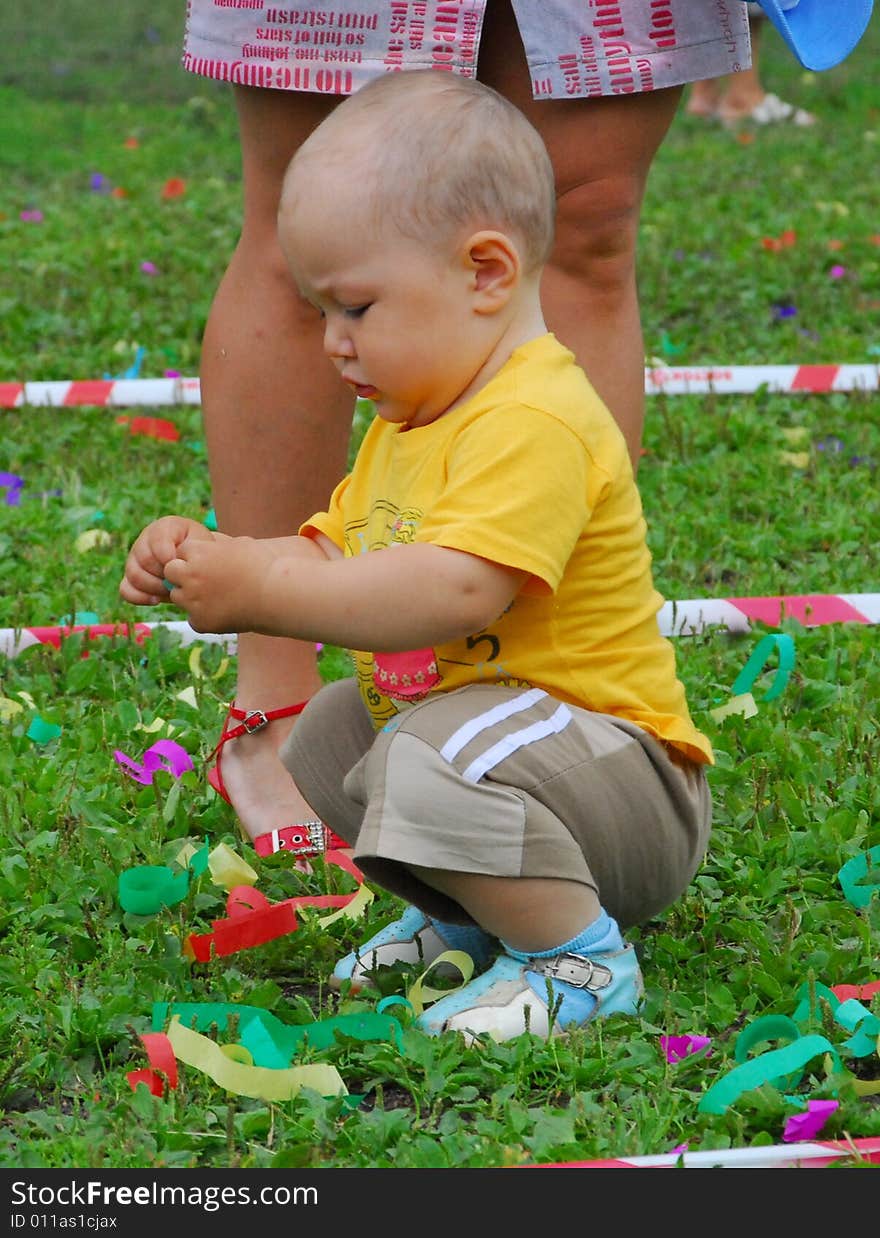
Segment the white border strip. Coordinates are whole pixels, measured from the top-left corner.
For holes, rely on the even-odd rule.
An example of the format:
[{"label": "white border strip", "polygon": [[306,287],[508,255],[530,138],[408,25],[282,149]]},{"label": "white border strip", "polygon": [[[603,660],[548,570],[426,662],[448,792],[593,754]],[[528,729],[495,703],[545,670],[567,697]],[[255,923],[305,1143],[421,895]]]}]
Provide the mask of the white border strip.
[{"label": "white border strip", "polygon": [[[658,625],[662,636],[673,637],[694,635],[714,627],[733,632],[748,632],[753,628],[747,615],[730,601],[723,599],[690,599],[666,602],[658,613]],[[184,620],[130,623],[135,639],[139,633],[162,629],[179,634],[184,647],[197,642],[223,645],[227,653],[236,653],[237,637],[235,633],[198,633]],[[21,629],[15,628],[0,629],[0,656],[14,658],[27,649],[42,643],[52,643],[48,636],[70,631],[52,624]],[[813,595],[838,598],[857,611],[865,625],[880,625],[880,592],[859,594]],[[125,628],[125,622],[116,622],[115,626]],[[822,622],[805,626],[825,626]],[[768,599],[752,598],[748,601],[760,601]],[[114,625],[94,625],[100,627]]]},{"label": "white border strip", "polygon": [[[752,394],[763,388],[771,392],[812,393],[880,390],[880,364],[778,365],[735,366],[709,365],[645,368],[645,394]],[[67,380],[26,382],[0,381],[0,408],[101,406],[119,408],[197,405],[201,403],[199,377],[97,380]]]}]

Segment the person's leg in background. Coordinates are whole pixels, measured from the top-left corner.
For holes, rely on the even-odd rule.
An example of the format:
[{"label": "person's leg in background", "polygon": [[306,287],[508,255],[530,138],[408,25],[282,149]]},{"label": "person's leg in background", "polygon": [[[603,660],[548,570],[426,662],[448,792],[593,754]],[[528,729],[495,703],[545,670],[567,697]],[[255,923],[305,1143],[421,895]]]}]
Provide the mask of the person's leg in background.
[{"label": "person's leg in background", "polygon": [[685,108],[687,114],[720,121],[731,126],[749,120],[762,124],[784,120],[803,126],[812,124],[815,118],[809,113],[779,99],[775,94],[766,91],[762,81],[760,69],[760,53],[767,20],[758,4],[749,4],[749,27],[752,59],[750,67],[722,78],[709,79],[692,83]]},{"label": "person's leg in background", "polygon": [[[244,199],[241,237],[213,301],[204,336],[200,374],[202,405],[214,505],[219,529],[227,534],[267,537],[295,534],[301,521],[324,506],[345,469],[354,400],[323,353],[321,322],[316,312],[298,297],[276,238],[276,215],[282,179],[291,155],[339,99],[322,95],[235,87],[240,132]],[[313,816],[276,754],[296,718],[290,716],[222,746],[222,779],[239,818],[251,837]],[[236,706],[269,712],[310,697],[320,685],[314,646],[246,633],[239,638]]]},{"label": "person's leg in background", "polygon": [[519,106],[545,139],[556,174],[558,201],[556,244],[544,277],[542,288],[547,325],[564,345],[571,349],[625,434],[635,469],[639,461],[645,406],[644,381],[644,350],[636,280],[636,257],[640,211],[651,163],[676,113],[682,89],[588,99],[534,100],[520,36],[509,3],[493,5],[488,9],[481,42],[478,77]]}]

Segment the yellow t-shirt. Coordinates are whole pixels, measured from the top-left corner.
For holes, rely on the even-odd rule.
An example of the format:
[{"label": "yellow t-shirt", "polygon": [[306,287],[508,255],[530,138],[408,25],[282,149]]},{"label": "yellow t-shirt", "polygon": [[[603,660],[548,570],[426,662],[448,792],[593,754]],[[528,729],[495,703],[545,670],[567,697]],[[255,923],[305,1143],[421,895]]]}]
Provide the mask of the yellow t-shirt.
[{"label": "yellow t-shirt", "polygon": [[349,556],[375,552],[399,543],[426,542],[469,553],[530,573],[527,581],[507,610],[482,632],[429,649],[392,654],[352,651],[363,697],[377,727],[429,691],[448,691],[472,682],[542,688],[557,699],[630,720],[702,764],[714,761],[710,742],[691,721],[671,642],[660,634],[656,617],[663,600],[653,585],[645,522],[623,435],[570,352],[548,333],[515,350],[501,370],[467,402],[424,427],[405,429],[376,418],[368,428],[351,473],[335,488],[328,511],[316,514],[300,528],[305,536],[320,530]]}]

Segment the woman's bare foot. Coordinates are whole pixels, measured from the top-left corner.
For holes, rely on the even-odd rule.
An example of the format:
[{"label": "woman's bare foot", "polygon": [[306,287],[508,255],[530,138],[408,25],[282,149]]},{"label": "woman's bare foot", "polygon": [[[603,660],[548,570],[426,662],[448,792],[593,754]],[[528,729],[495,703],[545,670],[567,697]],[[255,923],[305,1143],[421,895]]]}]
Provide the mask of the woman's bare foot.
[{"label": "woman's bare foot", "polygon": [[244,830],[252,840],[262,834],[297,823],[315,819],[317,815],[300,793],[277,753],[296,721],[294,717],[275,720],[262,729],[226,742],[219,753],[223,781],[227,794]]},{"label": "woman's bare foot", "polygon": [[708,119],[714,118],[717,113],[721,100],[722,91],[720,82],[717,78],[694,82],[691,86],[685,108],[686,114]]}]

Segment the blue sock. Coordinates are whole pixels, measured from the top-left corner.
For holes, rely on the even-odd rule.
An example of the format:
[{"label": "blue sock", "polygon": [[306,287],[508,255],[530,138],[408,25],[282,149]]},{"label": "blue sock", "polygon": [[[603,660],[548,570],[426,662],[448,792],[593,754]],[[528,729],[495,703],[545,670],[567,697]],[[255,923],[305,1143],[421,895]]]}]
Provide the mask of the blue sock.
[{"label": "blue sock", "polygon": [[515,950],[507,946],[504,947],[513,957],[524,960],[530,957],[537,958],[549,958],[563,953],[586,954],[607,950],[618,950],[623,948],[623,941],[616,921],[600,908],[600,913],[597,919],[587,926],[578,934],[565,943],[545,951],[534,951],[527,953]]},{"label": "blue sock", "polygon": [[[600,952],[622,950],[624,944],[617,922],[601,908],[599,916],[574,937],[554,948],[544,951],[521,952],[505,945],[505,949],[509,955],[524,962],[531,958],[550,958],[567,953],[586,955]],[[597,998],[586,990],[577,989],[561,981],[550,981],[555,996],[563,998],[557,1016],[560,1027],[572,1023],[585,1023],[597,1004]],[[536,994],[546,1002],[548,979],[541,974],[525,972],[528,982]]]},{"label": "blue sock", "polygon": [[470,955],[476,965],[480,966],[488,960],[492,953],[492,947],[495,940],[477,925],[465,925],[451,924],[431,917],[431,924],[452,949],[463,951]]}]

